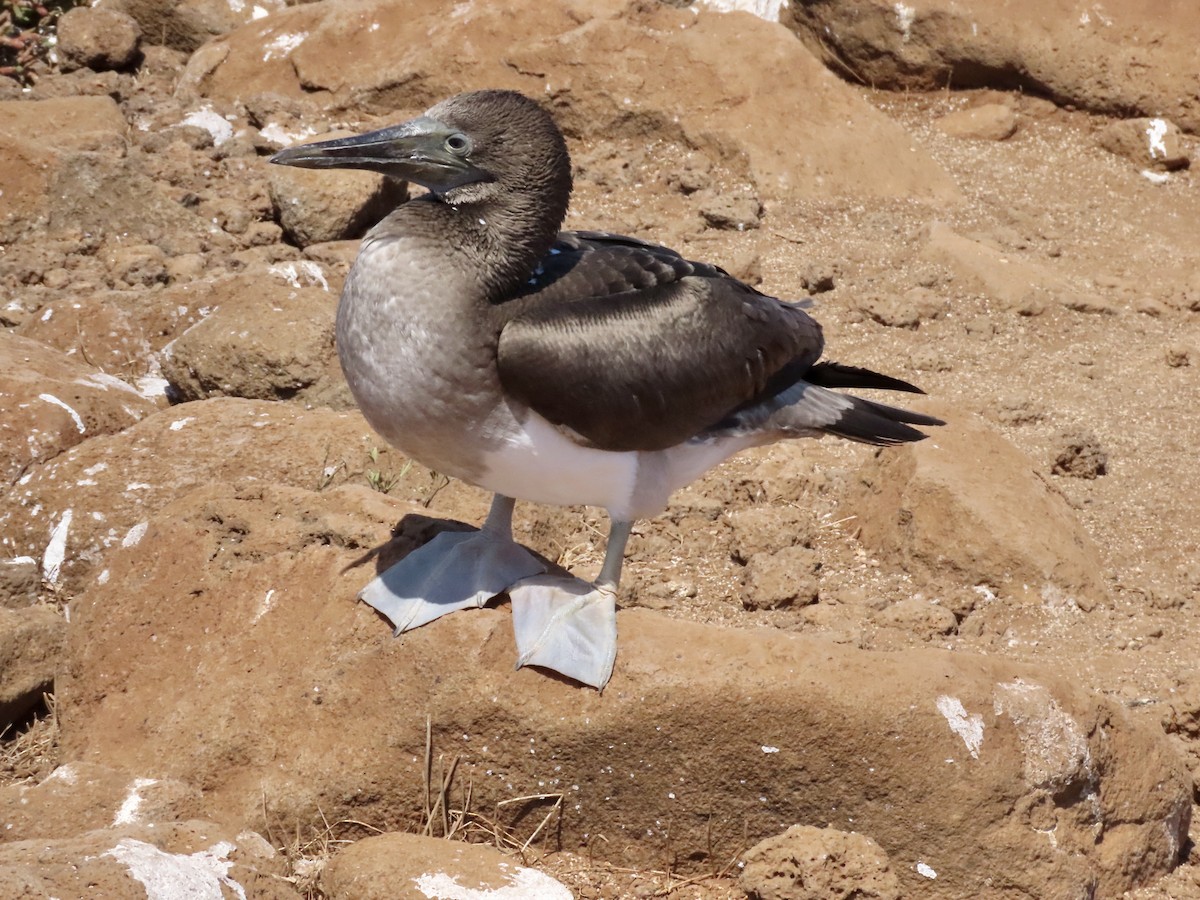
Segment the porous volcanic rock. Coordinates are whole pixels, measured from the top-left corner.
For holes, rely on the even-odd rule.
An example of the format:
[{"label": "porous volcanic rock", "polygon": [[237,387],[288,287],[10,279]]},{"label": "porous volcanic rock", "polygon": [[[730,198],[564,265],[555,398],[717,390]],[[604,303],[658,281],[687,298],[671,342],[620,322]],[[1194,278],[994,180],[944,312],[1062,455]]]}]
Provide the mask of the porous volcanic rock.
[{"label": "porous volcanic rock", "polygon": [[[93,581],[72,605],[71,668],[61,692],[65,759],[117,761],[124,768],[199,786],[204,792],[192,815],[283,824],[317,814],[421,826],[427,717],[437,755],[453,754],[476,808],[500,811],[501,825],[528,834],[556,795],[562,794],[561,844],[625,863],[729,857],[741,844],[808,821],[869,833],[890,856],[905,894],[944,898],[978,894],[998,883],[1055,900],[1093,889],[1107,897],[1166,872],[1179,857],[1190,815],[1191,778],[1161,732],[1138,726],[1115,704],[1044,670],[994,657],[926,650],[875,654],[775,631],[702,626],[635,609],[619,613],[620,646],[614,679],[602,694],[511,664],[516,655],[506,608],[452,615],[397,639],[376,613],[353,599],[375,566],[346,567],[386,540],[404,506],[358,486],[317,492],[280,486],[211,484],[181,495],[149,518],[139,545],[110,554],[107,579]],[[915,871],[919,861],[938,871],[934,882]],[[537,794],[552,796],[499,807],[498,802]]]},{"label": "porous volcanic rock", "polygon": [[321,378],[341,378],[334,352],[334,298],[327,287],[300,285],[296,267],[306,267],[321,272],[316,262],[282,264],[279,268],[291,267],[293,283],[259,272],[206,283],[203,301],[210,313],[180,335],[162,357],[162,371],[178,400],[194,400],[220,396],[233,396],[254,399],[287,399],[313,387]]},{"label": "porous volcanic rock", "polygon": [[264,15],[278,12],[285,7],[285,0],[255,0],[251,3],[225,0],[107,0],[106,7],[125,11],[139,23],[148,41],[178,50],[190,52],[212,39]]},{"label": "porous volcanic rock", "polygon": [[76,762],[58,766],[36,784],[11,784],[0,788],[0,816],[5,824],[5,842],[67,839],[88,832],[120,825],[145,825],[176,820],[178,811],[195,805],[199,793],[196,788],[177,780],[149,778],[96,763]]},{"label": "porous volcanic rock", "polygon": [[[408,197],[407,183],[367,172],[327,171],[273,165],[268,172],[271,199],[279,221],[289,239],[302,248],[312,244],[358,238]],[[315,141],[350,136],[350,132],[336,131],[314,137]]]},{"label": "porous volcanic rock", "polygon": [[989,103],[962,109],[944,116],[936,122],[937,128],[950,136],[986,140],[1006,140],[1017,131],[1017,118],[1015,110],[1009,104]]},{"label": "porous volcanic rock", "polygon": [[891,870],[887,854],[872,840],[863,834],[842,832],[835,829],[796,825],[755,845],[743,857],[744,866],[738,881],[752,900],[841,900],[852,897],[856,900],[900,900],[899,881]]},{"label": "porous volcanic rock", "polygon": [[1188,167],[1191,159],[1181,141],[1181,133],[1178,125],[1163,118],[1135,118],[1114,122],[1102,130],[1099,136],[1099,143],[1104,149],[1128,159],[1140,167],[1158,171],[1172,171]]},{"label": "porous volcanic rock", "polygon": [[7,163],[0,170],[0,241],[11,243],[31,234],[52,235],[88,233],[98,236],[119,235],[126,243],[153,243],[169,254],[192,252],[202,245],[209,231],[201,219],[170,196],[165,186],[148,177],[139,163],[128,156],[126,134],[128,127],[115,102],[108,96],[78,97],[72,96],[26,101],[0,102],[0,149]]}]

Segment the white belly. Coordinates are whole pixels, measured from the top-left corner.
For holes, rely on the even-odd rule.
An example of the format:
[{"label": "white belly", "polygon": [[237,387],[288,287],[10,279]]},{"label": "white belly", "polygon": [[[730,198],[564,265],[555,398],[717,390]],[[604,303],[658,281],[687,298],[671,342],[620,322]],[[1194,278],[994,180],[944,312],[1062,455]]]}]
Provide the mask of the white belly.
[{"label": "white belly", "polygon": [[486,452],[483,476],[471,479],[481,486],[513,498],[554,505],[587,505],[605,508],[614,519],[630,521],[659,513],[666,507],[670,494],[740,450],[756,442],[745,438],[686,444],[659,452],[611,452],[579,446],[534,412],[529,414],[502,445]]}]

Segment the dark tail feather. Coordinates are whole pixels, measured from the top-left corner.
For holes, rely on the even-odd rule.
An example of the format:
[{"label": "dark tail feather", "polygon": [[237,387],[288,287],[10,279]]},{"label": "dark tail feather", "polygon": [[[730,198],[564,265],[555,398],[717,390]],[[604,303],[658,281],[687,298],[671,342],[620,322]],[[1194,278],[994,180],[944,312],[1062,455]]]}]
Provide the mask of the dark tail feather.
[{"label": "dark tail feather", "polygon": [[[824,431],[845,439],[878,446],[885,446],[922,440],[928,436],[911,425],[937,426],[945,424],[942,419],[878,403],[860,398],[841,395],[852,402],[851,408],[843,412],[837,420],[823,427]],[[887,376],[877,376],[888,381]]]},{"label": "dark tail feather", "polygon": [[[812,366],[803,376],[807,382],[828,388],[875,389],[899,391],[921,394],[925,393],[922,389],[908,382],[878,373],[865,368],[844,365],[829,361],[823,361]],[[934,423],[924,422],[920,424],[944,424],[940,422]],[[911,421],[906,418],[899,421]]]}]

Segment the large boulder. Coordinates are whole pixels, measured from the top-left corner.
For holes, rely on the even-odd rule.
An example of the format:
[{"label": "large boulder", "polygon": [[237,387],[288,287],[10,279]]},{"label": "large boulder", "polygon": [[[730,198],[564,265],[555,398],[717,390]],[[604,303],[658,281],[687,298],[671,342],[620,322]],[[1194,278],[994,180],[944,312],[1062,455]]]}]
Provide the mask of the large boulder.
[{"label": "large boulder", "polygon": [[[44,464],[31,466],[19,486],[0,500],[0,516],[8,552],[44,560],[43,568],[66,589],[75,590],[87,579],[103,576],[103,562],[109,550],[121,545],[136,546],[150,515],[181,494],[201,484],[216,482],[284,483],[317,489],[353,478],[362,479],[365,467],[371,465],[369,451],[383,441],[375,437],[357,412],[337,412],[327,409],[303,410],[297,405],[218,398],[168,408],[117,434],[98,436],[62,454],[62,440],[77,437],[69,414],[55,404],[36,400],[28,404],[28,415],[40,415],[55,423],[58,454]],[[127,399],[115,389],[108,390],[122,402],[136,409],[137,396]],[[62,392],[66,402],[77,403],[75,395]],[[85,383],[75,387],[86,397],[85,386],[103,390]],[[85,416],[90,408],[78,404]]]},{"label": "large boulder", "polygon": [[[783,27],[743,13],[725,14],[608,0],[578,8],[552,4],[529,16],[520,0],[462,6],[448,0],[420,0],[400,5],[382,0],[356,0],[350,3],[321,2],[288,9],[211,42],[193,56],[180,83],[180,96],[223,102],[265,96],[320,103],[322,108],[379,114],[414,113],[447,96],[472,87],[513,88],[546,100],[572,139],[659,141],[676,148],[657,157],[683,160],[696,151],[729,169],[732,183],[752,180],[766,198],[850,194],[948,199],[958,195],[949,176],[913,144],[903,130],[832,75]],[[689,88],[681,92],[677,72],[688,72]]]},{"label": "large boulder", "polygon": [[109,555],[107,579],[93,581],[72,604],[71,668],[60,694],[65,758],[106,761],[150,777],[185,781],[203,791],[187,815],[260,822],[282,829],[325,815],[420,829],[426,822],[427,752],[455,773],[444,793],[461,809],[485,810],[496,826],[525,837],[558,804],[557,842],[627,864],[707,865],[797,822],[868,834],[887,853],[905,896],[963,897],[1002,889],[1046,898],[1113,897],[1172,868],[1185,844],[1190,811],[1191,779],[1159,730],[1138,725],[1116,704],[1044,669],[991,657],[935,651],[868,652],[780,632],[703,626],[636,609],[619,612],[620,646],[614,678],[602,694],[512,664],[516,653],[506,608],[459,613],[395,639],[376,613],[353,598],[366,579],[395,554],[371,552],[391,534],[396,516],[424,512],[357,486],[314,491],[263,484],[199,486],[150,515],[138,543]]},{"label": "large boulder", "polygon": [[829,60],[840,74],[877,87],[920,89],[982,87],[1023,90],[1097,112],[1169,117],[1189,131],[1200,131],[1200,73],[1195,64],[1195,48],[1200,42],[1200,21],[1190,0],[1116,0],[1088,5],[1069,0],[925,0],[915,5],[884,0],[807,0],[786,5],[781,18],[815,51]]}]

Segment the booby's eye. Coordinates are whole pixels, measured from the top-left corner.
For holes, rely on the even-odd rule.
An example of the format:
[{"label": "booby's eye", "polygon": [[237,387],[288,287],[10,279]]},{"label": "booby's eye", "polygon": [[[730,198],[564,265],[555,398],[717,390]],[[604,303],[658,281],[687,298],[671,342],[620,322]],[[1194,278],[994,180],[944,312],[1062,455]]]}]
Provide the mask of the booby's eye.
[{"label": "booby's eye", "polygon": [[467,136],[461,133],[454,133],[447,137],[445,141],[445,146],[448,151],[458,156],[463,157],[467,156],[472,149],[470,140]]}]

